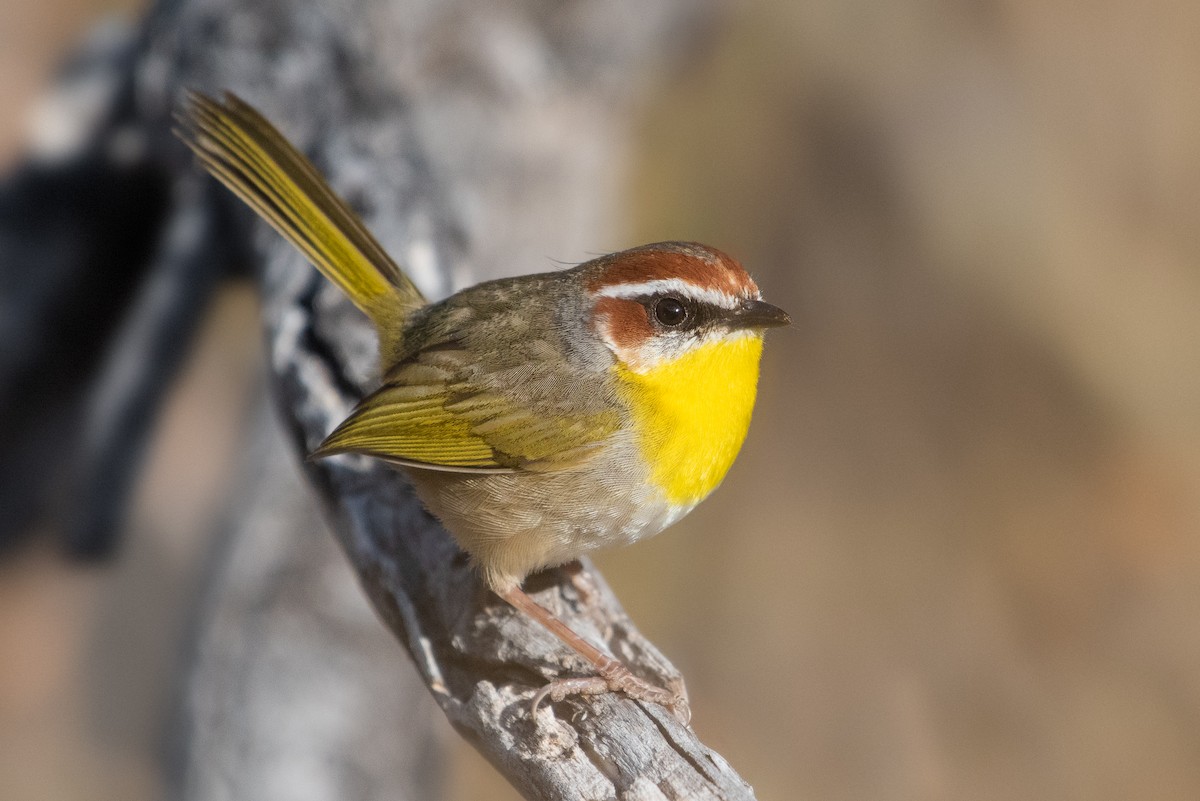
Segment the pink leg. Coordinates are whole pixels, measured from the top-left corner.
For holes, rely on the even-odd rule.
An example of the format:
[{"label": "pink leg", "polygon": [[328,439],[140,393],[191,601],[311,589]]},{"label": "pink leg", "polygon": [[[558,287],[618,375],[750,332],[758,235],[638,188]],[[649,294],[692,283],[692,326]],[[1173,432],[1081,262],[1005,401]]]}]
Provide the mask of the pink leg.
[{"label": "pink leg", "polygon": [[621,692],[634,699],[657,703],[669,709],[676,718],[686,725],[690,719],[690,710],[683,694],[656,687],[635,676],[619,662],[583,639],[552,613],[533,600],[517,586],[498,594],[512,605],[539,622],[584,658],[596,669],[598,676],[585,678],[561,679],[550,683],[534,697],[533,712],[548,695],[555,703],[570,695],[591,695],[609,692]]}]

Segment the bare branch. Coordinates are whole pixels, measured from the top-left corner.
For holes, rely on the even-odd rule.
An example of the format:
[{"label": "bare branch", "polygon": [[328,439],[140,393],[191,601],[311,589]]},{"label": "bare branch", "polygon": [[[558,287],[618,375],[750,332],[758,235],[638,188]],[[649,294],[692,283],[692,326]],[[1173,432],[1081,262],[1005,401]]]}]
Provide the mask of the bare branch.
[{"label": "bare branch", "polygon": [[[629,119],[657,65],[696,36],[702,4],[681,0],[533,4],[359,0],[328,7],[263,0],[252,5],[231,0],[196,0],[162,5],[150,22],[134,92],[146,120],[163,123],[185,86],[211,91],[234,90],[256,105],[312,156],[426,293],[435,296],[470,280],[546,268],[548,256],[578,259],[630,243],[613,240]],[[422,678],[453,725],[529,798],[750,799],[753,792],[727,764],[663,709],[612,696],[547,705],[533,718],[529,700],[546,681],[583,667],[553,637],[488,593],[447,534],[423,510],[400,474],[365,458],[342,457],[306,467],[335,521],[339,539],[377,610],[414,659]],[[266,226],[246,225],[240,247],[258,265],[269,358],[283,414],[300,454],[312,448],[373,384],[374,344],[364,320]],[[637,630],[601,579],[589,567],[581,584],[559,570],[533,579],[526,587],[579,632],[606,646],[636,672],[662,684],[678,676],[672,666]],[[189,170],[181,148],[159,141],[165,161]]]}]

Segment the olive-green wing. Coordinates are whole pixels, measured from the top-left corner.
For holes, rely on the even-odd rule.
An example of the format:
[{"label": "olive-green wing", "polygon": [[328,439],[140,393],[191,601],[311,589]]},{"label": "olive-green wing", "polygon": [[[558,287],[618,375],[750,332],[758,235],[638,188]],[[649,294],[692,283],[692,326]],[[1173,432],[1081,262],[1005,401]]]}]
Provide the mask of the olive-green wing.
[{"label": "olive-green wing", "polygon": [[468,380],[452,380],[444,371],[419,362],[403,365],[388,376],[390,382],[363,400],[350,417],[337,428],[312,455],[318,457],[347,452],[364,453],[404,465],[430,469],[471,472],[550,471],[569,469],[587,461],[601,444],[620,427],[617,411],[572,412],[534,397],[517,400],[502,389],[485,389]]}]

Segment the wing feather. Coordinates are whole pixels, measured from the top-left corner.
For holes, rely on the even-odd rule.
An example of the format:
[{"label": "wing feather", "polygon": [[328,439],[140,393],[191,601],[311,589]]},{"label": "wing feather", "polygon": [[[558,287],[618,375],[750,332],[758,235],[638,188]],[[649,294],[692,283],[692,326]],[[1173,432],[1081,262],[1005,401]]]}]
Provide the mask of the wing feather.
[{"label": "wing feather", "polygon": [[495,472],[528,470],[541,472],[569,469],[587,461],[599,446],[619,428],[619,416],[613,410],[575,414],[539,404],[536,398],[517,399],[501,389],[483,387],[463,379],[425,383],[405,383],[412,378],[426,381],[436,372],[449,378],[448,372],[416,361],[400,366],[389,375],[390,382],[363,400],[353,413],[312,454],[317,457],[347,452],[365,453],[404,465],[437,470]]}]

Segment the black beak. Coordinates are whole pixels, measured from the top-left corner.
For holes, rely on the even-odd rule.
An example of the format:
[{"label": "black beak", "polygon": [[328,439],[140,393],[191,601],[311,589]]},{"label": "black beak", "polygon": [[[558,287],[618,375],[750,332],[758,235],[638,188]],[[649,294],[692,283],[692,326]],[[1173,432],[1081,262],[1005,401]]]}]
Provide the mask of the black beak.
[{"label": "black beak", "polygon": [[732,312],[729,323],[733,328],[764,328],[779,327],[789,325],[791,321],[789,315],[778,307],[760,300],[751,300],[743,303],[741,307]]}]

